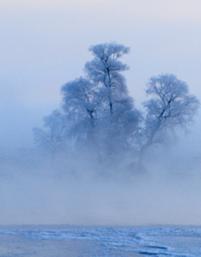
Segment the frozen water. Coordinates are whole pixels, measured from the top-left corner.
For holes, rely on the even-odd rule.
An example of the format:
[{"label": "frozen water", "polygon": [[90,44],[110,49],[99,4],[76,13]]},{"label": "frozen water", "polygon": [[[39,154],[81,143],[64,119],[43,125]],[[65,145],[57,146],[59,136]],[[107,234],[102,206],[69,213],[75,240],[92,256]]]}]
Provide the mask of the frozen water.
[{"label": "frozen water", "polygon": [[156,227],[89,227],[67,226],[12,226],[8,227],[0,227],[0,257],[16,257],[14,256],[27,257],[85,257],[134,257],[138,256],[173,257],[196,257],[201,256],[201,227],[180,227],[182,226]]}]

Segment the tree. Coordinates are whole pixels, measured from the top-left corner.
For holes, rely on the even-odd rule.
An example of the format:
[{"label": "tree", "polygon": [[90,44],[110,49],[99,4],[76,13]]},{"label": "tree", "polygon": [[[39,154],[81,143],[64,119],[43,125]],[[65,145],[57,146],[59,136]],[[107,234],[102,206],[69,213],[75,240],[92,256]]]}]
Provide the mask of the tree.
[{"label": "tree", "polygon": [[129,48],[123,45],[114,43],[105,43],[92,46],[90,49],[94,57],[91,61],[86,63],[85,68],[89,79],[97,88],[99,102],[97,116],[96,141],[102,156],[105,156],[101,159],[110,158],[122,154],[127,154],[134,145],[132,141],[139,127],[140,113],[135,107],[133,100],[129,95],[125,79],[121,72],[128,70],[128,66],[119,59],[129,52]]},{"label": "tree", "polygon": [[54,156],[55,154],[63,149],[67,123],[63,114],[56,110],[52,112],[53,113],[45,118],[44,119],[44,129],[36,128],[34,130],[34,137],[37,144],[43,149],[51,154],[51,156]]},{"label": "tree", "polygon": [[120,58],[129,52],[129,48],[123,45],[114,43],[106,43],[104,44],[99,44],[91,47],[90,50],[94,57],[91,61],[86,63],[85,67],[89,80],[98,87],[99,108],[96,132],[97,130],[99,138],[98,141],[103,156],[107,156],[110,158],[119,154],[126,153],[131,149],[133,145],[132,140],[139,126],[140,116],[139,111],[135,108],[133,99],[129,95],[125,79],[121,72],[128,70],[128,66],[120,61]]},{"label": "tree", "polygon": [[85,64],[85,76],[66,83],[62,88],[61,92],[63,97],[61,110],[54,112],[45,119],[45,129],[35,129],[35,137],[40,146],[46,149],[53,154],[62,152],[65,156],[78,156],[82,153],[86,153],[85,157],[89,163],[93,163],[93,160],[99,160],[99,164],[116,164],[117,169],[123,163],[128,166],[127,160],[132,161],[131,165],[132,169],[138,169],[138,163],[141,164],[142,157],[145,151],[151,146],[157,143],[162,143],[172,131],[179,127],[183,128],[190,123],[199,105],[199,102],[196,97],[189,94],[188,85],[184,82],[178,79],[174,75],[168,74],[161,75],[151,78],[146,91],[148,98],[144,105],[146,111],[143,113],[136,109],[133,98],[129,94],[127,87],[126,81],[122,73],[128,69],[127,65],[121,62],[121,57],[128,53],[129,49],[121,44],[111,43],[106,43],[93,46],[89,49],[93,54],[94,58]]},{"label": "tree", "polygon": [[76,138],[76,140],[87,141],[93,138],[93,132],[97,116],[97,111],[99,103],[98,91],[95,85],[87,79],[81,77],[73,81],[67,83],[62,87],[63,99],[63,110],[67,118],[71,124],[71,128],[70,131],[69,136]]},{"label": "tree", "polygon": [[97,122],[98,122],[97,130],[98,134],[98,140],[102,154],[105,160],[107,158],[113,160],[113,158],[119,158],[120,155],[123,160],[123,156],[127,155],[132,152],[133,152],[134,148],[134,144],[135,138],[138,132],[141,119],[141,113],[136,109],[132,97],[127,96],[116,103],[114,111],[112,115],[112,122],[109,115],[102,116]]},{"label": "tree", "polygon": [[105,100],[108,104],[110,113],[112,116],[114,109],[114,105],[123,95],[127,95],[127,89],[124,78],[121,73],[129,68],[119,60],[123,55],[128,53],[129,48],[124,46],[120,44],[112,43],[106,43],[104,44],[99,44],[91,47],[90,50],[94,55],[94,59],[86,64],[85,68],[90,79],[95,83],[101,84],[104,88]]},{"label": "tree", "polygon": [[86,77],[81,77],[65,84],[62,88],[62,94],[63,98],[61,116],[56,113],[46,118],[45,130],[35,129],[35,135],[39,142],[56,152],[59,148],[70,144],[75,149],[82,149],[87,147],[87,153],[90,147],[94,153],[97,153],[99,159],[103,160],[113,157],[128,153],[134,146],[133,141],[138,131],[141,114],[135,107],[133,99],[129,96],[125,78],[121,73],[129,68],[119,60],[124,54],[128,53],[128,48],[122,45],[114,43],[106,43],[91,47],[90,50],[94,55],[94,59],[85,65]]},{"label": "tree", "polygon": [[191,122],[199,105],[199,101],[196,97],[189,94],[188,86],[185,82],[178,79],[175,75],[169,74],[165,74],[151,78],[146,91],[147,95],[151,98],[147,101],[145,103],[146,112],[145,125],[143,132],[144,142],[142,149],[143,151],[153,144],[158,143],[163,141],[167,133],[178,127],[182,128],[187,125]]},{"label": "tree", "polygon": [[75,120],[79,120],[81,116],[82,118],[83,119],[88,118],[90,121],[92,126],[94,126],[94,123],[98,101],[97,96],[94,85],[88,80],[81,77],[81,78],[75,80],[64,85],[62,89],[63,97],[63,108],[65,112],[69,115],[73,115]]}]

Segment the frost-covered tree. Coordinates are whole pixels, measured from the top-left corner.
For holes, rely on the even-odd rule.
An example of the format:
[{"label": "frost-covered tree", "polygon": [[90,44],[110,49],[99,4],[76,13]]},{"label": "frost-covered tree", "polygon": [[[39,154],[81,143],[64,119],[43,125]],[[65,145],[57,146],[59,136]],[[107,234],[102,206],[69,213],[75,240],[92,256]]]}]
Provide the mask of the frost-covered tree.
[{"label": "frost-covered tree", "polygon": [[94,123],[98,101],[96,91],[96,89],[92,83],[88,80],[81,77],[81,78],[77,79],[73,81],[69,82],[63,86],[62,90],[63,96],[63,108],[66,114],[67,113],[73,120],[74,118],[75,122],[79,121],[80,119],[84,119],[88,118],[90,121],[93,127]]},{"label": "frost-covered tree", "polygon": [[101,146],[101,151],[102,149],[103,156],[107,156],[109,158],[114,157],[121,156],[123,162],[123,156],[127,155],[134,150],[134,142],[138,133],[139,128],[139,124],[141,120],[141,115],[139,111],[135,108],[132,97],[128,97],[124,98],[116,104],[114,113],[113,111],[112,122],[109,115],[105,115],[98,120],[98,124],[97,128],[98,134],[98,141]]},{"label": "frost-covered tree", "polygon": [[114,43],[106,43],[104,44],[99,44],[91,47],[90,50],[94,57],[90,62],[86,63],[85,69],[89,77],[94,83],[99,84],[103,86],[102,92],[103,100],[107,103],[109,108],[110,114],[113,114],[115,106],[115,104],[125,96],[127,95],[127,89],[124,76],[121,73],[129,68],[119,60],[123,55],[128,53],[129,49],[123,45]]},{"label": "frost-covered tree", "polygon": [[98,91],[95,85],[88,80],[84,78],[80,77],[80,78],[73,81],[67,83],[62,87],[63,101],[63,109],[64,113],[71,124],[71,128],[68,135],[76,140],[81,140],[81,139],[86,141],[93,137],[93,136],[97,114],[98,105],[99,105]]},{"label": "frost-covered tree", "polygon": [[[86,153],[85,157],[89,163],[94,163],[90,160],[99,160],[99,164],[104,163],[116,164],[117,169],[123,163],[127,166],[131,166],[136,168],[141,161],[144,153],[147,148],[156,143],[162,143],[173,130],[180,127],[185,127],[192,119],[199,105],[197,98],[189,94],[188,85],[174,76],[170,74],[161,75],[151,78],[146,91],[148,98],[144,105],[146,110],[144,115],[136,109],[133,98],[129,94],[125,78],[122,73],[129,68],[126,64],[122,63],[121,58],[128,53],[129,49],[123,45],[114,43],[106,43],[93,46],[90,49],[93,55],[93,59],[86,63],[84,76],[67,83],[62,87],[62,107],[59,111],[55,111],[45,119],[44,129],[35,129],[35,138],[39,145],[46,149],[54,155],[61,152],[70,159],[72,155],[77,157],[81,154]],[[130,162],[124,162],[126,159]]]},{"label": "frost-covered tree", "polygon": [[133,144],[132,139],[134,138],[139,126],[140,114],[134,105],[133,100],[129,95],[125,78],[122,73],[128,69],[127,65],[121,62],[121,57],[129,52],[129,48],[123,45],[114,43],[106,43],[104,44],[99,44],[91,47],[90,50],[94,57],[91,61],[86,63],[85,67],[89,80],[98,87],[99,108],[97,124],[98,125],[96,129],[100,137],[98,141],[103,154],[109,156],[116,156],[118,152],[120,154],[125,153],[132,148]]},{"label": "frost-covered tree", "polygon": [[123,55],[128,53],[128,48],[122,45],[114,43],[97,44],[89,49],[95,57],[85,65],[86,77],[81,77],[65,84],[62,88],[62,94],[63,98],[62,105],[62,109],[60,113],[54,113],[45,119],[45,130],[37,129],[35,131],[36,138],[39,143],[55,152],[65,146],[70,145],[75,149],[85,149],[89,153],[89,148],[102,159],[108,159],[117,155],[126,154],[134,149],[134,143],[139,126],[141,115],[139,111],[135,108],[133,100],[129,95],[125,79],[122,72],[128,69],[127,65],[123,64],[120,59]]},{"label": "frost-covered tree", "polygon": [[52,112],[52,114],[44,118],[44,129],[36,128],[32,131],[34,131],[34,137],[37,144],[43,149],[51,154],[52,156],[63,149],[64,143],[65,134],[67,123],[63,114],[59,111],[56,110]]},{"label": "frost-covered tree", "polygon": [[153,144],[162,142],[165,138],[166,134],[172,130],[179,127],[183,127],[189,124],[192,120],[199,105],[199,101],[196,97],[189,94],[188,86],[185,82],[178,79],[175,75],[169,74],[165,74],[151,78],[147,88],[146,92],[149,98],[145,103],[146,113],[145,123],[145,127],[143,131],[144,143],[142,149],[144,150],[148,147]]}]

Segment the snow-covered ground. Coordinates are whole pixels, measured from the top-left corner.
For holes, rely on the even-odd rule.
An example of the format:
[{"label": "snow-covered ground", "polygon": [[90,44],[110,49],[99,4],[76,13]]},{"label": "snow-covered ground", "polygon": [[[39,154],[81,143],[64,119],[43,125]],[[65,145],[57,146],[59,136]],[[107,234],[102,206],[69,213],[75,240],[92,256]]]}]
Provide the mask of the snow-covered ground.
[{"label": "snow-covered ground", "polygon": [[0,227],[0,257],[31,257],[35,256],[40,257],[118,257],[152,256],[161,257],[167,256],[174,257],[196,257],[201,256],[201,227],[185,227],[177,226],[155,227],[87,227],[65,226],[20,226],[14,227]]}]

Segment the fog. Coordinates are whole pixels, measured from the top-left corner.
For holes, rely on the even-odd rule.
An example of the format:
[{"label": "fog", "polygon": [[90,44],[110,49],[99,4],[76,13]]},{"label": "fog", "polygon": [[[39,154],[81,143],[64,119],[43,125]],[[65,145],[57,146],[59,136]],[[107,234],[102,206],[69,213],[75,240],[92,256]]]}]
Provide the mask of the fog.
[{"label": "fog", "polygon": [[177,131],[175,137],[158,149],[147,153],[143,169],[124,170],[123,168],[110,165],[100,165],[95,161],[89,164],[85,155],[81,150],[74,158],[62,156],[54,162],[38,151],[34,143],[32,129],[43,124],[43,117],[62,104],[60,88],[64,83],[82,74],[84,62],[89,58],[88,47],[98,42],[121,42],[131,47],[131,54],[124,60],[132,68],[125,73],[129,90],[139,107],[145,98],[144,89],[149,78],[153,75],[165,72],[175,73],[189,84],[191,93],[201,99],[200,80],[199,74],[201,58],[200,45],[201,41],[200,30],[201,26],[200,1],[170,1],[162,7],[160,0],[150,1],[147,7],[147,1],[108,1],[67,1],[39,1],[32,1],[10,0],[0,2],[1,59],[0,64],[0,115],[1,119],[0,148],[0,224],[49,224],[116,225],[173,224],[201,224],[200,188],[201,178],[201,153],[200,149],[201,135],[200,111],[187,131]]},{"label": "fog", "polygon": [[18,156],[18,160],[10,159],[1,167],[0,196],[1,215],[0,223],[4,225],[9,224],[59,224],[82,225],[147,225],[170,224],[190,224],[199,225],[201,221],[200,195],[201,191],[200,187],[201,179],[200,167],[201,161],[198,141],[190,136],[180,141],[173,145],[166,146],[158,151],[147,154],[145,162],[146,170],[141,171],[139,170],[128,171],[114,168],[110,166],[104,165],[104,169],[97,167],[98,163],[94,162],[89,164],[82,153],[74,159],[66,159],[62,157],[55,161],[45,160],[36,154],[36,162],[30,164],[30,160],[23,154]]},{"label": "fog", "polygon": [[[150,174],[146,176],[133,178],[129,181],[120,182],[120,180],[108,180],[100,178],[74,178],[63,175],[58,175],[52,176],[47,171],[45,174],[31,173],[29,169],[22,173],[15,170],[15,175],[10,176],[4,175],[1,179],[1,224],[51,224],[96,225],[130,225],[183,224],[200,224],[200,183],[201,177],[198,170],[194,171],[191,169],[190,173],[183,174],[181,171],[172,175],[168,174],[162,170],[155,169],[155,174]],[[83,167],[82,172],[87,172]]]}]

